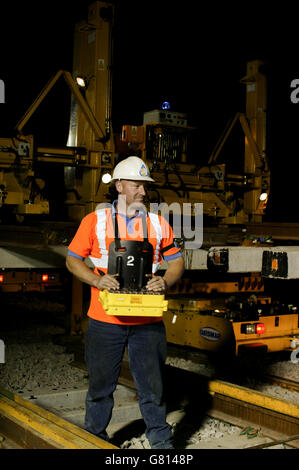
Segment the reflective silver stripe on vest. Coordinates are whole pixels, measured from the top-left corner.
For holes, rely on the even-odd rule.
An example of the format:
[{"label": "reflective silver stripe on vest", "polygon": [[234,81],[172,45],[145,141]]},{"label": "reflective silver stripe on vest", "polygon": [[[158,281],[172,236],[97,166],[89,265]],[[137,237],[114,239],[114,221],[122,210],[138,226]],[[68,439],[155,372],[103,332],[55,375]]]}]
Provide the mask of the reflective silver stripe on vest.
[{"label": "reflective silver stripe on vest", "polygon": [[95,266],[99,268],[108,268],[108,251],[106,247],[106,222],[107,218],[106,209],[105,209],[100,209],[95,211],[97,217],[97,221],[95,229],[96,235],[99,245],[100,252],[102,256],[101,258],[89,257]]},{"label": "reflective silver stripe on vest", "polygon": [[90,256],[88,257],[91,262],[94,266],[94,267],[99,268],[107,267],[103,264],[103,262],[102,258],[98,258]]},{"label": "reflective silver stripe on vest", "polygon": [[153,213],[148,213],[151,222],[154,228],[155,229],[157,242],[156,247],[154,253],[154,258],[152,268],[152,272],[155,273],[158,269],[160,266],[159,259],[159,255],[162,236],[162,230],[158,215]]}]

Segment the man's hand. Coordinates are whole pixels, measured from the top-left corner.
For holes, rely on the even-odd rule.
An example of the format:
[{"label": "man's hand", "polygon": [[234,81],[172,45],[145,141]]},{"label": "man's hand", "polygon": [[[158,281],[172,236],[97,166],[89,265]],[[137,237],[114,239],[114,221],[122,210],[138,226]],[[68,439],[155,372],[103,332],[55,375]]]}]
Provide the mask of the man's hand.
[{"label": "man's hand", "polygon": [[184,271],[184,257],[179,257],[173,260],[168,261],[168,266],[166,271],[163,276],[157,276],[153,275],[151,279],[148,282],[146,286],[147,289],[155,292],[160,291],[164,292],[168,288],[175,284],[176,281],[181,278]]},{"label": "man's hand", "polygon": [[119,282],[114,278],[119,275],[117,274],[112,275],[108,274],[101,276],[93,272],[82,260],[72,256],[67,256],[66,261],[66,265],[68,270],[82,282],[84,282],[98,289],[108,289],[114,290],[119,288]]},{"label": "man's hand", "polygon": [[148,282],[146,285],[147,290],[152,291],[156,291],[154,292],[161,291],[165,291],[167,287],[167,284],[164,278],[160,276],[152,276],[152,277]]},{"label": "man's hand", "polygon": [[98,277],[98,279],[94,279],[93,286],[100,290],[104,289],[111,290],[115,290],[119,289],[120,285],[118,281],[114,278],[118,276],[118,274],[106,274],[106,275]]}]

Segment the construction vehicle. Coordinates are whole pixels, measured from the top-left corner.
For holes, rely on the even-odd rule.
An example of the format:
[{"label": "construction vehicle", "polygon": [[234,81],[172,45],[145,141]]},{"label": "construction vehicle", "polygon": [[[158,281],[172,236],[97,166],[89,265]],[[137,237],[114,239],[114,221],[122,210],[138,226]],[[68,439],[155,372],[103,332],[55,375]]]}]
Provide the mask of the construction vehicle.
[{"label": "construction vehicle", "polygon": [[[5,273],[41,269],[40,260],[41,249],[51,254],[45,262],[45,267],[62,269],[66,248],[83,216],[96,209],[99,203],[112,200],[112,191],[109,185],[113,167],[122,158],[133,154],[141,157],[147,164],[156,183],[148,192],[148,204],[173,206],[172,217],[183,216],[182,204],[189,204],[191,221],[196,215],[195,208],[200,208],[203,224],[202,239],[195,249],[187,249],[189,240],[181,234],[177,234],[177,242],[181,244],[186,264],[185,275],[167,295],[168,309],[164,314],[168,342],[217,353],[232,345],[236,356],[243,351],[260,350],[270,352],[293,349],[299,343],[299,318],[296,305],[273,302],[270,294],[265,291],[265,280],[275,277],[281,279],[297,279],[297,268],[290,272],[288,268],[297,251],[281,246],[277,253],[274,249],[275,237],[271,236],[273,227],[278,231],[277,239],[281,241],[281,226],[265,225],[263,220],[270,192],[270,172],[266,151],[266,76],[261,72],[262,61],[250,61],[241,82],[246,88],[246,113],[236,113],[204,165],[200,164],[188,146],[194,128],[188,125],[187,116],[183,113],[170,110],[166,102],[161,110],[152,110],[144,114],[144,121],[138,126],[124,123],[121,135],[114,134],[112,124],[112,73],[113,45],[112,28],[114,17],[114,4],[107,2],[97,1],[89,6],[87,20],[75,25],[73,72],[59,70],[48,83],[17,125],[14,138],[0,138],[0,206],[25,225],[16,228],[3,225],[0,229],[0,244],[3,251],[1,291],[6,291]],[[63,148],[39,147],[34,135],[26,135],[24,131],[28,121],[58,80],[64,80],[71,93],[70,127],[67,145]],[[51,202],[45,195],[46,179],[39,178],[39,169],[45,164],[63,167],[64,179],[66,220],[54,224],[47,222],[47,215],[51,214]],[[239,126],[244,144],[244,155],[240,156],[240,170],[237,174],[218,158],[234,126]],[[81,334],[85,328],[85,319],[82,312],[83,296],[82,284],[73,278],[71,334]],[[28,253],[20,253],[19,243],[27,232],[36,237],[38,232],[40,239],[32,238],[22,248],[28,248]],[[43,220],[36,220],[36,216],[42,216]],[[293,239],[299,239],[297,231]]]}]

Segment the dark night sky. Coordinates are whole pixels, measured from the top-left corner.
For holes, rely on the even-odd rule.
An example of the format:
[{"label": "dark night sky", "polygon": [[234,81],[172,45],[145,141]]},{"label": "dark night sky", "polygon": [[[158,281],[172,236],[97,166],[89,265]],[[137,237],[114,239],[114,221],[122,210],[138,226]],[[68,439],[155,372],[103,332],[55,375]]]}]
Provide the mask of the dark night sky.
[{"label": "dark night sky", "polygon": [[[195,160],[205,163],[228,120],[238,111],[245,111],[245,90],[238,80],[246,74],[246,64],[248,60],[260,59],[265,61],[268,80],[268,137],[267,150],[272,170],[272,197],[269,211],[272,218],[299,222],[296,206],[299,147],[298,139],[299,117],[299,106],[290,102],[290,81],[299,76],[297,25],[298,15],[293,6],[263,2],[218,3],[193,1],[177,2],[169,0],[152,1],[120,0],[118,4],[115,31],[115,48],[113,94],[113,126],[118,132],[122,123],[142,124],[143,112],[155,109],[166,99],[171,102],[173,110],[188,113],[190,124],[196,126],[197,146]],[[50,2],[14,2],[1,5],[0,51],[1,55],[0,76],[6,86],[6,104],[0,104],[1,137],[7,136],[46,83],[59,69],[72,70],[73,35],[74,23],[87,17],[88,1],[54,0]],[[69,99],[62,82],[31,122],[28,130],[38,137],[41,144],[64,145],[68,129]],[[279,207],[283,202],[283,213]]]}]

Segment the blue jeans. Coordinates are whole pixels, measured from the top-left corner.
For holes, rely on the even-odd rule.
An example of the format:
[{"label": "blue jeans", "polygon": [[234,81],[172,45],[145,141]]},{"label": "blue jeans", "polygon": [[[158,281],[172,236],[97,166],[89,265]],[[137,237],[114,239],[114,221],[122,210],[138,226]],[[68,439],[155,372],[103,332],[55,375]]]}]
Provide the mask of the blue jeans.
[{"label": "blue jeans", "polygon": [[134,379],[139,399],[139,405],[146,427],[146,435],[152,448],[171,448],[171,427],[166,421],[166,405],[163,400],[163,370],[167,354],[167,346],[165,330],[163,322],[141,325],[125,325],[111,324],[90,319],[86,333],[85,346],[85,357],[89,375],[89,385],[86,402],[85,429],[98,437],[109,440],[106,429],[110,421],[114,404],[113,393],[117,385],[124,351],[127,345],[131,372]]}]

